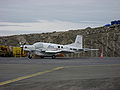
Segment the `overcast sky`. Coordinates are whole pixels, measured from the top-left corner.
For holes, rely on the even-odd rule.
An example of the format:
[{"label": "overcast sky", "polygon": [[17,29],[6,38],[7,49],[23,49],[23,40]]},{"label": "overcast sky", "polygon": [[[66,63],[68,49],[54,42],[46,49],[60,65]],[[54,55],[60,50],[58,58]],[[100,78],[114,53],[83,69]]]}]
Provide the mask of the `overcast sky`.
[{"label": "overcast sky", "polygon": [[0,36],[5,35],[21,34],[28,33],[39,33],[46,32],[61,31],[65,31],[73,29],[80,29],[88,27],[94,27],[103,26],[103,25],[111,22],[111,20],[116,20],[120,19],[120,0],[0,0]]}]

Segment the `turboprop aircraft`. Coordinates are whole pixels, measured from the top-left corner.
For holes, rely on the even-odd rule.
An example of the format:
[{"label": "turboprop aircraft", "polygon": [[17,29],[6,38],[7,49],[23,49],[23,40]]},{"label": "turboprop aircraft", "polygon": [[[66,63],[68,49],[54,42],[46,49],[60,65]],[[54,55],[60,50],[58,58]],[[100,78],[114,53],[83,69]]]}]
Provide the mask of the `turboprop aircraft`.
[{"label": "turboprop aircraft", "polygon": [[79,53],[83,51],[95,50],[99,50],[97,49],[95,49],[83,48],[83,41],[82,40],[83,36],[81,35],[77,35],[75,42],[71,44],[65,45],[55,44],[51,43],[37,42],[32,45],[24,45],[23,48],[24,51],[28,51],[29,52],[28,57],[29,58],[31,59],[33,55],[36,55],[42,57],[40,58],[49,57],[47,56],[54,58],[52,59],[56,58],[57,55],[63,53],[63,54],[66,53]]}]

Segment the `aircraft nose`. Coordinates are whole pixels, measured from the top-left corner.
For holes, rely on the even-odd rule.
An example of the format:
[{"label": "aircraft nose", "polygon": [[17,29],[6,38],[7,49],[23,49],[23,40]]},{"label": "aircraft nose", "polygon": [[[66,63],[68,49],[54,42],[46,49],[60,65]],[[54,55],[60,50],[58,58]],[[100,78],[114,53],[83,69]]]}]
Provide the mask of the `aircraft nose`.
[{"label": "aircraft nose", "polygon": [[35,49],[33,45],[24,45],[23,49],[27,51],[30,51]]}]

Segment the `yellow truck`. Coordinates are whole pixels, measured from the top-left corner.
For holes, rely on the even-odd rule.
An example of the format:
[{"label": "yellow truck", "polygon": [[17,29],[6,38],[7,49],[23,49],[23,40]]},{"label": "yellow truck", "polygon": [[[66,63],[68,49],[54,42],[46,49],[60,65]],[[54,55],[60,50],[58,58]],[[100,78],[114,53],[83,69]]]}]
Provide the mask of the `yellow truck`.
[{"label": "yellow truck", "polygon": [[4,45],[0,45],[0,56],[3,57],[13,56],[14,57],[24,57],[28,54],[22,49],[24,48],[18,47],[8,46]]}]

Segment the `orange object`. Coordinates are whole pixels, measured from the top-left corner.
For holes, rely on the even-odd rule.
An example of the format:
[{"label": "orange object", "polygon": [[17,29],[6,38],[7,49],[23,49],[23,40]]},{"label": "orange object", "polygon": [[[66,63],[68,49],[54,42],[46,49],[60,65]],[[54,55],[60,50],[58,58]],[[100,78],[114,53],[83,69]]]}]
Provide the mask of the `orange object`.
[{"label": "orange object", "polygon": [[61,54],[55,55],[58,57],[64,57],[64,54],[60,53]]}]

